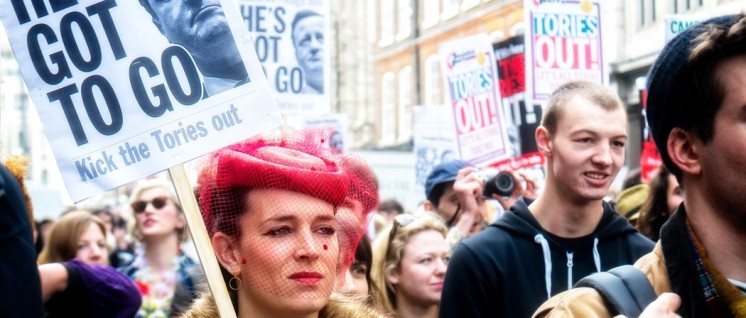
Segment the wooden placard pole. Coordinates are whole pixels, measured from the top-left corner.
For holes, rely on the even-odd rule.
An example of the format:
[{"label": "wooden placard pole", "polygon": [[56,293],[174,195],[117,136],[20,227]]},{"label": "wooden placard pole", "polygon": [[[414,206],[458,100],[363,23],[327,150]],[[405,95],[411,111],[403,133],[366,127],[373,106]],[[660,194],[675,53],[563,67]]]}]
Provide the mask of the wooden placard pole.
[{"label": "wooden placard pole", "polygon": [[194,243],[198,256],[203,267],[210,291],[216,303],[219,314],[221,318],[236,318],[236,314],[234,310],[224,281],[209,237],[185,169],[182,163],[169,169],[170,176],[176,191],[178,198],[181,203],[191,236]]}]

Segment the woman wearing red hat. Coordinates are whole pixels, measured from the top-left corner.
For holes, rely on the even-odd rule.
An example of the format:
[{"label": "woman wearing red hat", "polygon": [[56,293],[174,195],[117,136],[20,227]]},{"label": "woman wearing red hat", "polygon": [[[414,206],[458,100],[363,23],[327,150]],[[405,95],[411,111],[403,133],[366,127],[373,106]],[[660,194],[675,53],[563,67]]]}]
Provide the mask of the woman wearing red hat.
[{"label": "woman wearing red hat", "polygon": [[[354,173],[342,167],[341,160],[356,160],[347,155],[333,153],[325,146],[327,138],[320,130],[279,137],[257,137],[214,152],[199,176],[200,208],[217,257],[227,276],[226,283],[239,317],[379,317],[378,313],[360,303],[334,300],[337,296],[332,294],[339,268],[346,268],[361,236],[365,218],[362,210],[346,209],[345,213],[337,213],[337,208],[345,202],[351,183],[359,182]],[[197,302],[185,317],[217,317],[214,302],[207,297]],[[371,187],[357,186],[362,192]]]}]

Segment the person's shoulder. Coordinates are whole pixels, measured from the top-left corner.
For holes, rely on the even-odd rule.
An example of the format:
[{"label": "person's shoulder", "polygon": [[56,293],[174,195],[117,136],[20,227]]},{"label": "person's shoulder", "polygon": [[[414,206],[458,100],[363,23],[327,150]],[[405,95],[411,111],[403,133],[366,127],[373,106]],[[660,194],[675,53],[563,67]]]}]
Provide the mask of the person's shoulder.
[{"label": "person's shoulder", "polygon": [[492,224],[481,231],[463,241],[468,246],[473,249],[489,249],[496,244],[512,244],[519,239],[523,240],[522,236],[517,234],[502,227],[497,224]]},{"label": "person's shoulder", "polygon": [[634,263],[634,266],[644,273],[650,282],[656,294],[662,294],[660,293],[671,291],[670,282],[669,283],[667,268],[663,256],[661,243],[659,241],[655,246],[651,252],[643,256]]},{"label": "person's shoulder", "polygon": [[389,316],[364,302],[352,300],[338,299],[332,299],[321,311],[319,314],[319,318],[345,318],[349,317],[364,318],[378,318],[389,317]]},{"label": "person's shoulder", "polygon": [[[600,293],[593,288],[583,287],[571,289],[554,296],[539,307],[534,314],[532,318],[558,318],[562,317],[566,318],[583,317],[611,317],[611,313],[608,310]],[[640,258],[634,265],[638,269],[645,274],[651,284],[656,295],[671,291],[664,259],[662,253],[661,244],[656,244],[655,248],[649,253]]]},{"label": "person's shoulder", "polygon": [[201,297],[197,298],[194,302],[185,313],[179,316],[181,318],[206,318],[219,317],[219,313],[214,299],[211,293],[207,292],[209,293],[204,293]]},{"label": "person's shoulder", "polygon": [[635,258],[638,258],[652,251],[655,247],[656,243],[640,233],[636,231],[628,232],[624,235],[619,236],[615,239],[622,240],[629,246],[629,250],[635,255]]},{"label": "person's shoulder", "polygon": [[561,293],[554,296],[542,304],[534,313],[533,318],[557,318],[562,317],[567,318],[584,317],[582,318],[605,317],[612,317],[611,313],[607,310],[603,298],[595,289],[584,287],[580,288],[574,288]]},{"label": "person's shoulder", "polygon": [[465,238],[458,244],[454,250],[454,254],[459,252],[461,250],[469,250],[472,254],[476,253],[477,254],[482,253],[481,250],[487,249],[491,245],[495,243],[498,239],[496,236],[498,235],[492,227],[488,225],[488,227],[472,236]]}]

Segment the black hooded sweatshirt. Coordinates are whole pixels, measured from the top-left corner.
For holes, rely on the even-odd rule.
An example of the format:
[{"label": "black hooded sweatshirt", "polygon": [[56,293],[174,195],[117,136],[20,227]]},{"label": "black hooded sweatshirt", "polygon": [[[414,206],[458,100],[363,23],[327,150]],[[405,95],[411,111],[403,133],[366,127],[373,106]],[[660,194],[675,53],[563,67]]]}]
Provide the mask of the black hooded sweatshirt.
[{"label": "black hooded sweatshirt", "polygon": [[569,239],[553,235],[542,228],[530,212],[525,200],[519,200],[503,217],[483,231],[463,241],[456,248],[447,269],[441,300],[439,318],[460,317],[500,317],[517,318],[530,317],[541,304],[552,296],[566,290],[583,277],[598,271],[605,271],[621,265],[630,264],[653,249],[654,243],[636,231],[626,219],[616,214],[608,203],[603,203],[603,215],[596,229],[588,236]]}]

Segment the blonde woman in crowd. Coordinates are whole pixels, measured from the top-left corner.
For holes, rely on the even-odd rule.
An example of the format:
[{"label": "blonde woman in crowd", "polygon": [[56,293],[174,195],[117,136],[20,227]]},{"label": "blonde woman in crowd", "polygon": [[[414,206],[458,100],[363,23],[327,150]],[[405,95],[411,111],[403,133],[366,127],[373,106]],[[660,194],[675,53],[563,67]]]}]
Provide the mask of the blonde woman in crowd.
[{"label": "blonde woman in crowd", "polygon": [[379,290],[377,294],[376,304],[398,317],[406,318],[423,317],[437,317],[446,268],[450,258],[449,249],[445,239],[448,230],[439,218],[429,213],[424,213],[416,215],[404,213],[395,217],[393,223],[385,228],[376,239],[373,244],[373,262],[371,272],[372,279]]},{"label": "blonde woman in crowd", "polygon": [[197,296],[198,284],[204,280],[201,270],[194,260],[185,254],[180,247],[186,232],[186,222],[180,205],[170,184],[158,179],[141,181],[133,190],[130,199],[130,207],[135,219],[133,235],[141,244],[132,263],[120,269],[137,285],[143,297],[142,306],[136,317],[165,317],[177,315],[185,310]]}]

